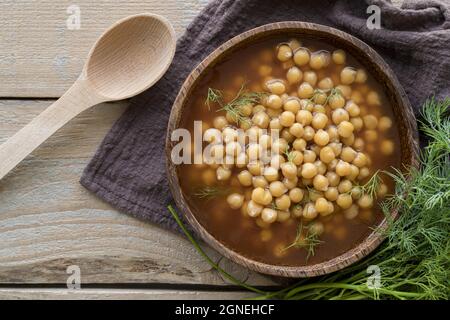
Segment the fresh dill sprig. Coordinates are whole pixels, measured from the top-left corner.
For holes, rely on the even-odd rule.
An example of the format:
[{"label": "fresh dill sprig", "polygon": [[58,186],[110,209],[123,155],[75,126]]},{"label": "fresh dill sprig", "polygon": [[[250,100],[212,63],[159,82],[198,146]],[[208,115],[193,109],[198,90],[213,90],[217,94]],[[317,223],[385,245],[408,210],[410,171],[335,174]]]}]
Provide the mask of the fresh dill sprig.
[{"label": "fresh dill sprig", "polygon": [[295,238],[293,242],[289,245],[283,248],[283,251],[287,250],[291,248],[301,248],[307,250],[307,254],[306,261],[308,261],[310,257],[315,255],[315,247],[323,242],[319,238],[319,237],[316,233],[312,233],[308,227],[303,226],[301,221],[297,229],[297,233]]},{"label": "fresh dill sprig", "polygon": [[198,198],[201,199],[210,199],[221,196],[227,193],[228,192],[226,189],[214,186],[208,186],[197,189],[193,195]]},{"label": "fresh dill sprig", "polygon": [[223,95],[221,91],[216,89],[209,88],[207,96],[205,103],[210,109],[210,103],[213,102],[218,103],[220,107],[216,112],[224,111],[228,113],[231,117],[238,125],[241,123],[251,123],[251,120],[242,112],[241,107],[250,104],[256,104],[260,102],[262,98],[266,96],[268,93],[260,92],[246,92],[245,86],[245,82],[241,87],[236,95],[230,102],[226,103],[223,100]]},{"label": "fresh dill sprig", "polygon": [[[361,185],[355,186],[364,194],[366,194],[373,198],[377,198],[377,193],[381,184],[383,183],[383,181],[380,176],[381,172],[380,170],[377,170],[372,176],[364,185],[360,186]],[[354,190],[353,189],[349,191],[347,192],[350,193]]]},{"label": "fresh dill sprig", "polygon": [[222,105],[223,97],[222,92],[219,90],[212,88],[208,88],[207,97],[205,101],[205,105],[207,105],[209,111],[211,107],[210,104],[213,103],[217,103],[221,105]]},{"label": "fresh dill sprig", "polygon": [[284,153],[287,159],[287,161],[292,163],[295,158],[295,153],[294,155],[293,151],[288,148]]}]

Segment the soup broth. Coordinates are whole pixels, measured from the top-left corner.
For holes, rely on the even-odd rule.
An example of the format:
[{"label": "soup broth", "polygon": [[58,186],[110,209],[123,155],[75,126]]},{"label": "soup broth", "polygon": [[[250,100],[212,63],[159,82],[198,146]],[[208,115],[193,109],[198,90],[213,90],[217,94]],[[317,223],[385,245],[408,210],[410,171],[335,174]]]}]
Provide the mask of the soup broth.
[{"label": "soup broth", "polygon": [[[400,146],[392,109],[380,86],[364,67],[364,61],[359,61],[343,50],[317,40],[288,36],[263,39],[229,53],[206,72],[190,93],[180,125],[194,134],[194,121],[201,121],[204,138],[210,139],[210,133],[220,132],[224,145],[215,152],[242,151],[247,158],[243,164],[180,164],[177,170],[182,191],[198,221],[217,239],[229,248],[257,261],[276,265],[299,266],[319,263],[338,256],[362,242],[383,218],[378,202],[393,189],[393,183],[384,175],[375,174],[380,170],[387,170],[400,165]],[[267,135],[271,138],[276,129],[280,139],[262,142],[260,137],[257,144],[247,143],[243,146],[233,145],[236,129],[255,130],[257,136]],[[270,155],[263,160],[258,147],[264,143],[277,144],[279,156]],[[255,151],[259,168],[250,165],[248,157],[250,151]],[[208,145],[209,141],[203,141],[203,148]],[[263,133],[258,129],[267,129],[268,133]]]}]

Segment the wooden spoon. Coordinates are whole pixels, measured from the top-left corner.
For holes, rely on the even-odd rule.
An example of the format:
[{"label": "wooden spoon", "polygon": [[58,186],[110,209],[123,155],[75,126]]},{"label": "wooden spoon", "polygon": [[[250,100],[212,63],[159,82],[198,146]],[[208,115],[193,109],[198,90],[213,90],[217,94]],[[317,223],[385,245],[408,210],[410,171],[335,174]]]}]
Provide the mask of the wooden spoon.
[{"label": "wooden spoon", "polygon": [[97,41],[89,53],[87,61],[80,76],[70,89],[59,99],[8,140],[0,146],[0,180],[36,148],[66,123],[83,111],[101,102],[121,100],[131,97],[142,92],[150,87],[161,78],[168,68],[174,56],[176,45],[176,38],[174,30],[169,21],[163,17],[152,14],[140,14],[131,16],[119,21],[110,27]]}]

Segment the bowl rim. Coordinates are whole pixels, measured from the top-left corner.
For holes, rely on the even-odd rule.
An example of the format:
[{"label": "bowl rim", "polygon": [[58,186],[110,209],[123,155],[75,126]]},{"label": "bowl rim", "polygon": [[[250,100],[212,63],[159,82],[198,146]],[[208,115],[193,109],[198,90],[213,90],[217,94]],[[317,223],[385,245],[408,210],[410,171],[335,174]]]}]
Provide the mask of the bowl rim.
[{"label": "bowl rim", "polygon": [[[418,142],[418,132],[414,114],[406,93],[392,70],[378,53],[361,40],[343,31],[330,27],[322,25],[297,21],[284,21],[263,25],[244,32],[232,38],[221,45],[211,53],[199,64],[193,69],[184,82],[173,104],[167,129],[165,150],[166,156],[166,168],[169,179],[169,186],[177,206],[192,228],[202,239],[220,253],[229,259],[250,269],[262,273],[276,276],[289,277],[310,277],[323,275],[340,270],[364,258],[377,248],[385,238],[382,232],[373,231],[361,242],[353,248],[331,259],[316,264],[303,266],[290,266],[269,264],[251,259],[223,244],[207,231],[205,227],[197,220],[183,194],[180,185],[176,167],[171,160],[172,143],[170,139],[172,131],[179,127],[180,118],[189,92],[195,85],[202,74],[213,63],[220,61],[221,56],[234,47],[245,41],[252,41],[255,36],[261,38],[284,31],[292,33],[312,33],[322,34],[327,37],[334,36],[341,42],[359,51],[373,62],[390,82],[391,91],[397,102],[401,103],[403,110],[407,115],[404,122],[411,155],[409,159],[411,166],[417,166]],[[384,231],[388,225],[388,219],[384,218],[376,227]],[[397,209],[390,214],[395,219],[398,214]]]}]

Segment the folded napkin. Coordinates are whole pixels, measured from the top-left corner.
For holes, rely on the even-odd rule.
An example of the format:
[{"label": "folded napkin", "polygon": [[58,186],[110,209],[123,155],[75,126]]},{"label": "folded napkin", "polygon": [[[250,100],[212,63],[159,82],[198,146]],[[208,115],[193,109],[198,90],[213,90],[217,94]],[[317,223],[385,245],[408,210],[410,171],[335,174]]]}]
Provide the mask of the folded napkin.
[{"label": "folded napkin", "polygon": [[[437,97],[450,96],[450,0],[427,0],[405,1],[400,10],[387,1],[377,0],[356,1],[348,0],[299,1],[289,0],[249,0],[243,1],[223,0],[212,0],[190,25],[178,42],[174,61],[165,76],[152,88],[131,100],[131,106],[113,126],[84,172],[80,183],[98,196],[124,212],[177,231],[177,226],[166,207],[172,200],[166,176],[164,148],[166,128],[172,104],[184,80],[193,68],[217,47],[229,39],[245,31],[268,23],[292,20],[314,22],[343,30],[363,40],[375,49],[391,67],[404,87],[416,112],[428,96],[433,94]],[[377,5],[381,10],[381,29],[369,30],[365,24],[370,14],[366,12],[369,5]]]}]

